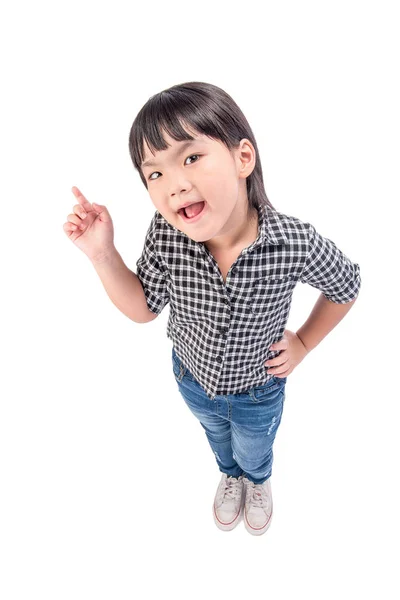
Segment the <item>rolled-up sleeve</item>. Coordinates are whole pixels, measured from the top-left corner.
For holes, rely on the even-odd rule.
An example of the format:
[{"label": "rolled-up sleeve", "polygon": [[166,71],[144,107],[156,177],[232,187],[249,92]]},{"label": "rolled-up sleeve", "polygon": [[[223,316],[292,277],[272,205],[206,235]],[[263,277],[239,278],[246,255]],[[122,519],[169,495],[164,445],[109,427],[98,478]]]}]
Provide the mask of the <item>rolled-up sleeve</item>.
[{"label": "rolled-up sleeve", "polygon": [[353,263],[336,245],[333,241],[320,235],[312,224],[308,223],[309,231],[308,248],[304,266],[300,279],[301,283],[306,283],[320,290],[327,299],[335,303],[341,304],[350,302],[358,296],[361,284],[360,268],[358,263]]},{"label": "rolled-up sleeve", "polygon": [[155,236],[156,218],[156,214],[152,220],[146,234],[142,253],[136,263],[136,274],[142,285],[149,310],[158,315],[169,301],[169,295],[167,287],[167,279],[165,270],[162,267],[156,252]]}]

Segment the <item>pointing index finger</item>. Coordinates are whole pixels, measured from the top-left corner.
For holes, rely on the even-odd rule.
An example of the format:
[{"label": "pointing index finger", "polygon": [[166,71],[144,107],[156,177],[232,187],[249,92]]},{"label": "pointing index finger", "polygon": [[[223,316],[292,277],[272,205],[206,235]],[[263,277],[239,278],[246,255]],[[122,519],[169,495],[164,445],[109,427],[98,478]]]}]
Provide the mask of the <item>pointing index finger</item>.
[{"label": "pointing index finger", "polygon": [[87,209],[92,208],[92,205],[80,191],[75,185],[71,189],[74,195],[77,200],[83,207]]}]

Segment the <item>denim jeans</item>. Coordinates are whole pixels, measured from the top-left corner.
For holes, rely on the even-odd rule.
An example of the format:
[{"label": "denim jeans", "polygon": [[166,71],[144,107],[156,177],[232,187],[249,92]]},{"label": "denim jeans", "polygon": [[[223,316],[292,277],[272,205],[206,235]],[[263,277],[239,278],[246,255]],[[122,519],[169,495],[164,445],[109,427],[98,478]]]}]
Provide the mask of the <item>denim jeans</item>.
[{"label": "denim jeans", "polygon": [[219,468],[222,473],[236,477],[243,475],[256,484],[261,484],[271,476],[273,459],[273,443],[281,420],[285,396],[285,386],[287,377],[282,378],[273,376],[266,384],[254,387],[245,392],[236,394],[218,395],[212,400],[180,359],[172,347],[173,372],[180,392],[188,407],[199,421],[205,432]]}]

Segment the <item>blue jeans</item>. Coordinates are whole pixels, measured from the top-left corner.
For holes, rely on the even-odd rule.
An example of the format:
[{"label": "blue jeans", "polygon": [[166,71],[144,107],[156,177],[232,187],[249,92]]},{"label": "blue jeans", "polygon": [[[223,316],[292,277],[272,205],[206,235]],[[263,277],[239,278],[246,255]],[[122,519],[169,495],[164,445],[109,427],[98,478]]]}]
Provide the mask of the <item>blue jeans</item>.
[{"label": "blue jeans", "polygon": [[173,372],[180,392],[189,408],[203,427],[221,472],[236,477],[243,475],[256,484],[261,484],[271,476],[273,459],[273,443],[281,420],[285,396],[285,386],[287,377],[281,378],[273,376],[266,384],[254,387],[245,392],[236,394],[218,395],[212,401],[207,395],[205,391],[180,359],[172,347]]}]

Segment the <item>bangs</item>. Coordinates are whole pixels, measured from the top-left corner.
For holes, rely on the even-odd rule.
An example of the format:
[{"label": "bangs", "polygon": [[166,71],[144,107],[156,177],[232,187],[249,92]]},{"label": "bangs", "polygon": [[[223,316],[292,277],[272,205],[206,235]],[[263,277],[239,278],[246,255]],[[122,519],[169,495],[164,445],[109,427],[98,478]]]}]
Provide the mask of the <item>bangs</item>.
[{"label": "bangs", "polygon": [[140,168],[144,159],[144,141],[153,155],[158,151],[165,150],[169,147],[163,136],[165,132],[170,135],[175,141],[190,141],[195,139],[197,133],[201,133],[200,131],[196,132],[190,125],[182,120],[170,116],[169,120],[163,119],[163,115],[158,115],[157,121],[153,120],[146,121],[147,127],[143,127],[140,135],[136,141],[135,146],[137,150],[137,158]]},{"label": "bangs", "polygon": [[[132,161],[137,169],[141,172],[141,165],[145,158],[144,153],[144,140],[154,156],[157,151],[166,150],[169,146],[163,136],[165,132],[176,141],[183,141],[194,140],[197,134],[204,135],[212,139],[221,140],[230,150],[233,145],[229,134],[229,130],[218,115],[218,104],[215,98],[215,106],[210,107],[210,98],[202,93],[200,89],[196,90],[192,88],[186,90],[180,86],[179,89],[164,91],[150,98],[138,114],[131,128],[129,139],[129,149]],[[236,141],[240,142],[240,135]]]}]

